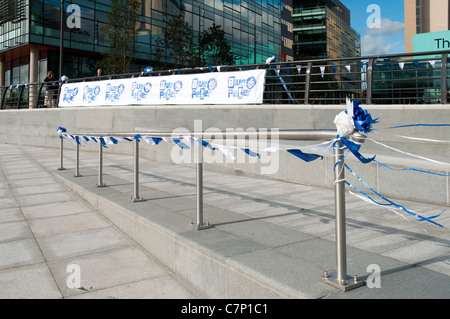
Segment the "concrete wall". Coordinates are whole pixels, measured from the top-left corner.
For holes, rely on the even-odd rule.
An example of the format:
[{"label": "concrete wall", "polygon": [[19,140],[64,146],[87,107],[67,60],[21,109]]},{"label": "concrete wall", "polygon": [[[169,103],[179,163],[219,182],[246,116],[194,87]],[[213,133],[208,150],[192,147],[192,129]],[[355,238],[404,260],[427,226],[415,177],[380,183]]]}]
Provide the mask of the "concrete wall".
[{"label": "concrete wall", "polygon": [[[334,120],[335,116],[345,109],[345,105],[304,105],[300,106],[282,105],[248,105],[242,106],[200,105],[198,106],[155,106],[76,108],[19,110],[1,110],[0,115],[0,143],[22,144],[52,147],[59,147],[59,141],[56,130],[59,126],[65,127],[69,133],[94,132],[142,132],[148,129],[172,129],[182,128],[186,131],[194,132],[196,122],[204,130],[215,128],[222,131],[232,128],[240,128],[244,130],[266,128],[269,132],[272,128],[287,129],[335,129]],[[388,145],[398,150],[448,163],[450,156],[449,143],[438,143],[414,139],[406,139],[400,136],[449,141],[450,127],[416,127],[386,130],[381,129],[393,126],[409,124],[450,124],[450,105],[376,105],[362,106],[381,122],[374,126],[377,130],[370,134],[369,138]],[[231,163],[226,163],[225,157],[218,153],[209,153],[205,148],[205,168],[225,172],[287,181],[329,188],[333,186],[333,159],[331,155],[326,156],[324,160],[306,163],[284,151],[277,152],[271,156],[263,156],[259,162],[252,157],[244,156]],[[445,177],[409,171],[393,171],[374,163],[363,165],[350,154],[346,160],[350,167],[365,181],[377,191],[392,198],[404,199],[449,206],[450,200],[450,184],[449,177]],[[377,161],[399,168],[407,167],[449,174],[450,165],[422,160],[379,145],[369,140],[362,146],[362,153],[367,156],[377,155]],[[142,156],[156,161],[169,162],[184,155],[180,153],[178,147],[164,143],[154,147],[141,142],[140,152]],[[119,143],[105,151],[110,152],[133,154],[133,147],[131,143]],[[321,141],[280,141],[280,147],[285,148],[298,145],[313,145]],[[362,190],[367,190],[347,171],[347,180]],[[65,142],[65,156],[73,156],[74,144]],[[95,152],[98,148],[93,143],[87,147]],[[225,163],[217,163],[221,157]],[[215,158],[216,162],[211,164],[211,158]],[[226,141],[214,140],[220,144]],[[180,163],[184,165],[194,165],[191,163]],[[270,175],[265,172],[273,171]]]}]

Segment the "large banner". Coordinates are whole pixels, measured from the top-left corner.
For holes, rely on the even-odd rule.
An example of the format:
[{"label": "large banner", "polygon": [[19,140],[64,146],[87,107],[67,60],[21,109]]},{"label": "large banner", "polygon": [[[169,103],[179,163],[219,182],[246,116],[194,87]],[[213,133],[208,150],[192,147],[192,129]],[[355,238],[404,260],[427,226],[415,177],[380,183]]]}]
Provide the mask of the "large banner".
[{"label": "large banner", "polygon": [[147,76],[123,79],[70,83],[63,84],[59,101],[59,107],[101,106],[110,105],[193,104],[262,104],[265,81],[265,70],[249,70],[251,71],[227,72],[215,72],[201,74],[160,76]]}]

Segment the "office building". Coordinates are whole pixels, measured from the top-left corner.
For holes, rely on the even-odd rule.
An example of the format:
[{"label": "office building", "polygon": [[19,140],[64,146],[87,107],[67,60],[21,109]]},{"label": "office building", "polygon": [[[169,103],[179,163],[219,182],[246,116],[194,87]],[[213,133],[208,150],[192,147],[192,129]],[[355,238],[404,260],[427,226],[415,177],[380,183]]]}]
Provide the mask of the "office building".
[{"label": "office building", "polygon": [[450,49],[450,25],[450,0],[404,0],[405,20],[405,53],[432,51],[447,49],[446,50]]},{"label": "office building", "polygon": [[361,50],[360,35],[351,27],[350,12],[339,0],[294,0],[293,7],[294,11],[293,16],[294,30],[294,54],[295,60],[308,59],[319,59],[330,58],[353,57],[360,56]]},{"label": "office building", "polygon": [[[157,44],[168,19],[181,13],[186,21],[192,28],[196,36],[208,29],[214,23],[221,26],[234,54],[238,56],[237,64],[264,63],[268,57],[275,55],[278,61],[293,59],[292,12],[292,0],[253,0],[239,1],[217,0],[142,0],[140,10],[136,24],[134,63],[129,71],[136,72],[141,71],[146,66],[151,65],[155,58]],[[58,78],[60,43],[60,18],[61,0],[0,0],[0,86],[43,81],[48,70],[54,71]],[[63,73],[70,78],[94,76],[100,56],[108,51],[109,45],[101,29],[108,22],[108,15],[111,10],[111,0],[65,0],[63,21],[64,37]],[[80,22],[78,26],[70,26],[68,20],[73,13],[71,5],[77,5],[79,9]]]}]

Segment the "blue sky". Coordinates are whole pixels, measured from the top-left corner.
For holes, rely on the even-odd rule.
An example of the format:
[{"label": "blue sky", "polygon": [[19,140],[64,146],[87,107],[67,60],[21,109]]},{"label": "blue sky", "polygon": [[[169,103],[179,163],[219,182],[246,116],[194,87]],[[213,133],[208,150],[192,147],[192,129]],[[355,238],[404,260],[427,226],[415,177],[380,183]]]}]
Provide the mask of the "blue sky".
[{"label": "blue sky", "polygon": [[[405,53],[404,30],[404,1],[400,0],[340,0],[351,12],[351,24],[354,29],[361,34],[361,56],[371,55],[388,54]],[[368,19],[374,16],[375,11],[371,10],[368,11],[370,5],[376,5],[371,7],[377,8],[381,18],[379,25],[372,25],[373,27],[369,29]]]}]

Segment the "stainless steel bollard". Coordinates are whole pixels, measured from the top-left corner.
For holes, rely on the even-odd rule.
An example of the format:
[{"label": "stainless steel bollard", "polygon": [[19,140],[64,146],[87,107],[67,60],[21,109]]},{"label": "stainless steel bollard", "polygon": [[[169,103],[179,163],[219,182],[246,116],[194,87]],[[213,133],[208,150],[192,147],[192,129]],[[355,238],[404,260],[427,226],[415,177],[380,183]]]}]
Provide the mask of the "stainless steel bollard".
[{"label": "stainless steel bollard", "polygon": [[344,158],[343,143],[339,141],[335,150],[335,165],[336,163],[335,172],[335,207],[336,215],[335,219],[336,227],[336,247],[337,269],[337,279],[339,283],[347,279],[346,250],[346,227],[345,204],[345,185]]},{"label": "stainless steel bollard", "polygon": [[322,282],[329,284],[343,291],[348,291],[359,287],[363,285],[363,281],[359,281],[356,276],[352,277],[347,275],[346,250],[346,227],[345,204],[345,183],[344,160],[344,150],[342,141],[338,140],[334,148],[335,164],[335,183],[334,187],[335,191],[335,217],[336,229],[335,233],[336,239],[336,252],[337,270],[335,274],[330,274],[326,273],[322,280]]},{"label": "stainless steel bollard", "polygon": [[80,146],[77,142],[76,145],[76,160],[75,175],[73,176],[78,177],[82,176],[79,173],[79,150]]},{"label": "stainless steel bollard", "polygon": [[101,141],[99,139],[98,144],[99,144],[99,148],[98,167],[98,178],[97,187],[104,187],[105,185],[103,182],[103,145]]},{"label": "stainless steel bollard", "polygon": [[64,147],[63,138],[60,137],[60,168],[59,166],[58,170],[64,170],[63,163],[63,149]]},{"label": "stainless steel bollard", "polygon": [[133,202],[142,201],[142,198],[139,197],[139,142],[136,138],[134,141],[134,192],[133,199],[132,197]]},{"label": "stainless steel bollard", "polygon": [[[197,214],[197,218],[196,229],[198,230],[210,228],[213,226],[208,223],[204,223],[203,218],[203,146],[199,143],[195,143],[194,149],[195,153],[194,157],[196,164],[196,198]],[[193,222],[190,223],[193,224]]]}]

